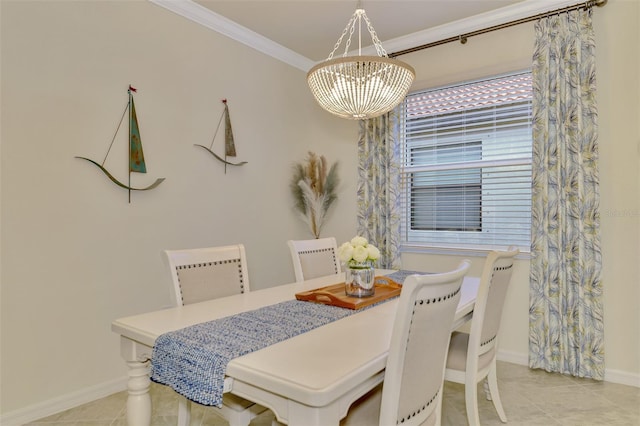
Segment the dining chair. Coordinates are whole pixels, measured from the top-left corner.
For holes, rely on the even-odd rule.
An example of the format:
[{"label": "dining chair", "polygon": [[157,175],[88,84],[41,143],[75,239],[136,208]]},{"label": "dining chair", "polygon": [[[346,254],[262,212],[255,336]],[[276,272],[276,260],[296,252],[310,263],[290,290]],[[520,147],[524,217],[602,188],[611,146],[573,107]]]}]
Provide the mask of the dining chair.
[{"label": "dining chair", "polygon": [[451,335],[451,329],[461,294],[461,287],[463,279],[470,267],[470,261],[464,259],[455,270],[449,272],[423,275],[410,275],[404,280],[396,311],[383,383],[350,406],[347,416],[341,421],[341,426],[367,426],[375,424],[386,426],[402,424],[407,426],[428,425],[439,425],[441,418],[442,397],[445,363]]},{"label": "dining chair", "polygon": [[[245,249],[242,244],[215,247],[164,251],[164,255],[172,280],[176,306],[181,306],[189,304],[242,293],[250,291],[249,279]],[[225,392],[223,396],[223,404],[218,413],[227,420],[231,426],[245,426],[266,408],[244,399]],[[178,419],[178,426],[188,426],[190,422],[191,406],[191,401],[179,394]]]},{"label": "dining chair", "polygon": [[293,264],[296,282],[300,282],[306,280],[322,276],[338,274],[342,272],[339,260],[337,254],[337,245],[335,237],[327,237],[327,238],[304,240],[288,240],[287,243],[289,247]]},{"label": "dining chair", "polygon": [[487,399],[491,399],[501,421],[506,424],[507,419],[502,405],[498,389],[496,367],[497,344],[503,307],[508,287],[511,279],[515,256],[520,252],[516,247],[509,247],[508,251],[491,251],[486,258],[483,268],[469,332],[453,331],[445,371],[445,380],[465,384],[465,402],[468,422],[470,426],[480,425],[478,409],[477,392],[477,384],[485,378],[488,385]]}]

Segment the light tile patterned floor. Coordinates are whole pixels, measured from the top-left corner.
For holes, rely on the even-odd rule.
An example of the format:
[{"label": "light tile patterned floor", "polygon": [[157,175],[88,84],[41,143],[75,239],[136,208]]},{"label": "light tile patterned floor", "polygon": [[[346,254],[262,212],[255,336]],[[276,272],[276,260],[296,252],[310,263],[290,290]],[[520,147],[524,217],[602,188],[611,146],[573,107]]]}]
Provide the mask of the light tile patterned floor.
[{"label": "light tile patterned floor", "polygon": [[[640,426],[640,388],[576,378],[529,369],[524,366],[499,361],[498,370],[500,393],[508,420],[508,426],[558,426]],[[39,425],[78,426],[125,426],[126,392],[121,392],[97,401],[30,423],[29,426]],[[153,405],[152,426],[176,425],[177,399],[172,390],[153,383],[151,392]],[[443,405],[443,426],[466,426],[464,400],[464,386],[446,382]],[[192,426],[222,426],[228,424],[211,408],[194,405],[192,412]],[[479,403],[480,419],[483,426],[502,425],[490,402],[481,397]],[[268,411],[252,421],[251,426],[270,426],[274,415]]]}]

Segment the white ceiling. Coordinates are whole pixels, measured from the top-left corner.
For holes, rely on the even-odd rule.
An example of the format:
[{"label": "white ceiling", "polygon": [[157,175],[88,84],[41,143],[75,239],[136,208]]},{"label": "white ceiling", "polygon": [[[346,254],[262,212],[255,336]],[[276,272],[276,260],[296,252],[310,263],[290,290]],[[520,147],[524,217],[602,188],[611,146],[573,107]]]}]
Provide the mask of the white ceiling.
[{"label": "white ceiling", "polygon": [[[359,3],[354,0],[149,0],[154,3],[304,70],[327,58]],[[390,53],[514,20],[578,3],[578,0],[364,0],[360,4],[365,10],[385,50]],[[362,28],[363,47],[371,45],[371,38],[366,28]],[[357,46],[357,34],[353,34],[352,47]],[[344,49],[344,41],[336,55],[341,55]],[[376,54],[365,49],[362,54]]]}]

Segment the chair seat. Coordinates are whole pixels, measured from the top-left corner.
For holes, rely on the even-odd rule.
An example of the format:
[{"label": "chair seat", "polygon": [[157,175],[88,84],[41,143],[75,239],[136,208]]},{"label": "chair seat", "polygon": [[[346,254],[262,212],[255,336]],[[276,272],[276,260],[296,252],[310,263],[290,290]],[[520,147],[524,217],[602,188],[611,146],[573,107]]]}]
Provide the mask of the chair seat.
[{"label": "chair seat", "polygon": [[[460,371],[465,371],[466,367],[468,348],[469,334],[464,332],[453,332],[451,338],[446,368],[448,369]],[[493,355],[493,350],[479,356],[478,365],[478,369],[481,370],[488,368],[492,361]]]},{"label": "chair seat", "polygon": [[233,394],[229,393],[225,393],[223,396],[223,404],[227,407],[235,411],[242,411],[250,407],[255,404],[253,402],[237,396]]}]

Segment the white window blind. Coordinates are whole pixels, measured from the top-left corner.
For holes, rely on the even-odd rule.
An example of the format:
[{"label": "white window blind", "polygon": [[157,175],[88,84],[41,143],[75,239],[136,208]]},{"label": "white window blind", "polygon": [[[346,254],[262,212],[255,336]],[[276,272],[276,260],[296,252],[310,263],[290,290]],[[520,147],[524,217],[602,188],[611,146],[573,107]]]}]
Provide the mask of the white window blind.
[{"label": "white window blind", "polygon": [[402,186],[403,201],[402,244],[406,246],[481,250],[517,246],[523,251],[530,251],[531,193],[531,159],[532,155],[531,114],[532,91],[530,71],[409,94],[405,99],[402,130],[403,151]]}]

